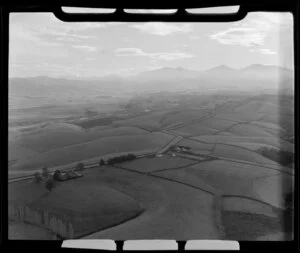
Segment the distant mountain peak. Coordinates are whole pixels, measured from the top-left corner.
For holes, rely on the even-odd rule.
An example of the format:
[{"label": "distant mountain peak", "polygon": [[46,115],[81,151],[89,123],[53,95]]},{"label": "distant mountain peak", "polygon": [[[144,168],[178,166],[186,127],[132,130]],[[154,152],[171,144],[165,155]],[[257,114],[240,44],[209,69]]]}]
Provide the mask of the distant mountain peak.
[{"label": "distant mountain peak", "polygon": [[232,68],[227,66],[227,65],[222,64],[222,65],[217,66],[210,69],[207,71],[234,71],[236,70]]}]

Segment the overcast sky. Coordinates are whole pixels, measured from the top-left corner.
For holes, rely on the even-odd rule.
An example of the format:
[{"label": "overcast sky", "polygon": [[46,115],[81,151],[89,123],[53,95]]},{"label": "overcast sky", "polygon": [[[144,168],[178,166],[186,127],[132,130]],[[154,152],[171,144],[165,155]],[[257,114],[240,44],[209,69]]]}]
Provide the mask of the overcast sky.
[{"label": "overcast sky", "polygon": [[10,77],[21,76],[35,76],[44,75],[48,76],[89,77],[113,74],[126,75],[131,75],[148,70],[163,67],[182,67],[187,69],[200,70],[206,69],[223,64],[235,68],[241,68],[253,64],[266,64],[277,65],[293,69],[293,16],[288,13],[256,13],[248,14],[243,21],[224,23],[110,23],[66,23],[59,20],[51,13],[18,13],[10,14],[10,56],[9,73]]}]

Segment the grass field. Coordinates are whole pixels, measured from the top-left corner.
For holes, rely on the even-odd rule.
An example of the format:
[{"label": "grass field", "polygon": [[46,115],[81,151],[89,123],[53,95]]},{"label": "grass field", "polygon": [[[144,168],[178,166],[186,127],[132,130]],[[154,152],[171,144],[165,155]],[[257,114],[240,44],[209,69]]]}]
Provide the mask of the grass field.
[{"label": "grass field", "polygon": [[34,151],[27,148],[25,148],[17,144],[18,143],[8,144],[8,154],[9,160],[21,161],[26,160],[26,157],[34,157],[38,155],[38,153]]},{"label": "grass field", "polygon": [[103,156],[112,153],[130,152],[146,150],[156,150],[168,143],[172,138],[170,135],[162,133],[151,133],[151,134],[132,136],[109,137],[81,144],[66,147],[58,148],[52,151],[47,152],[32,156],[28,156],[22,160],[19,164],[19,166],[15,166],[14,169],[19,170],[23,169],[26,170],[33,170],[45,166],[51,167],[75,162],[99,156]]},{"label": "grass field", "polygon": [[106,182],[109,186],[133,196],[141,205],[146,210],[139,216],[121,225],[106,230],[100,231],[83,239],[111,239],[118,240],[141,239],[151,239],[156,238],[184,240],[204,238],[211,239],[218,238],[218,233],[214,226],[212,207],[212,203],[213,195],[200,190],[159,178],[127,171],[120,169],[111,168],[97,172],[99,176],[94,174],[93,177],[98,177],[101,182]]},{"label": "grass field", "polygon": [[212,119],[208,119],[201,121],[200,125],[207,128],[214,129],[219,131],[223,131],[225,130],[229,127],[235,124],[236,124],[236,122],[227,120],[224,120],[216,118],[210,118]]},{"label": "grass field", "polygon": [[215,142],[227,144],[228,143],[242,143],[246,142],[249,143],[264,144],[273,146],[277,148],[281,148],[286,150],[289,151],[293,151],[294,149],[294,144],[291,143],[275,137],[274,136],[261,138],[261,137],[240,136],[236,136],[218,135],[209,135],[205,136],[201,136],[193,137],[191,138],[193,139],[210,143],[217,143]]},{"label": "grass field", "polygon": [[189,139],[182,139],[178,144],[178,145],[185,146],[189,147],[194,150],[200,150],[207,151],[212,150],[212,149],[214,145],[209,143],[208,144],[199,142],[198,141],[194,141]]},{"label": "grass field", "polygon": [[204,127],[203,128],[202,123],[198,123],[194,124],[180,128],[175,129],[173,130],[174,132],[184,136],[194,136],[207,135],[211,135],[217,132],[217,130],[215,129]]},{"label": "grass field", "polygon": [[273,218],[263,215],[247,213],[242,212],[224,211],[222,215],[223,226],[225,227],[225,240],[253,241],[259,240],[260,237],[265,236],[269,234],[273,234],[277,232],[283,232],[283,221],[278,218]]},{"label": "grass field", "polygon": [[251,119],[254,117],[248,118],[250,117],[241,113],[235,112],[222,112],[218,111],[216,114],[216,116],[214,118],[218,119],[227,120],[237,123],[241,123],[249,120]]},{"label": "grass field", "polygon": [[260,148],[264,147],[265,148],[274,148],[278,150],[280,149],[278,148],[277,148],[271,145],[258,143],[242,142],[224,142],[224,144],[229,144],[240,147],[248,149],[255,151],[256,151]]},{"label": "grass field", "polygon": [[209,114],[207,110],[199,109],[181,109],[183,110],[172,112],[170,113],[165,115],[165,118],[160,122],[166,127],[171,126],[184,123],[184,124],[201,118]]},{"label": "grass field", "polygon": [[292,175],[282,174],[277,174],[267,177],[265,177],[259,178],[253,182],[253,188],[257,196],[264,201],[269,203],[273,205],[274,206],[281,208],[286,208],[286,204],[284,200],[284,196],[289,193],[293,192],[294,186],[294,178]]},{"label": "grass field", "polygon": [[[225,194],[232,194],[243,195],[253,197],[257,196],[257,192],[254,187],[253,184],[257,178],[268,177],[279,173],[280,172],[261,167],[252,165],[237,163],[221,160],[216,160],[214,161],[209,161],[190,166],[191,167],[185,170],[190,170],[194,173],[198,175],[201,179],[214,188]],[[263,184],[260,191],[264,190]],[[276,186],[273,190],[273,192],[277,190]],[[266,197],[264,201],[268,201]],[[277,187],[281,187],[278,184]]]},{"label": "grass field", "polygon": [[148,133],[141,129],[133,127],[121,127],[115,128],[111,127],[104,129],[92,129],[85,131],[79,128],[79,130],[74,130],[71,128],[62,128],[46,127],[38,132],[26,135],[23,136],[13,142],[14,145],[18,145],[22,147],[39,153],[49,151],[61,147],[73,145],[95,140],[106,137],[125,136],[140,135]]},{"label": "grass field", "polygon": [[247,150],[242,148],[224,144],[216,144],[216,146],[213,152],[212,153],[214,156],[232,159],[236,159],[255,163],[266,164],[277,165],[277,163],[269,159],[268,159],[261,155],[254,152],[255,151]]},{"label": "grass field", "polygon": [[209,182],[206,182],[197,171],[189,167],[178,170],[168,170],[164,171],[152,172],[151,174],[157,175],[161,177],[177,181],[186,184],[197,187],[198,188],[208,192],[212,194],[217,194],[219,193],[218,189],[215,188],[210,185]]},{"label": "grass field", "polygon": [[48,230],[37,226],[28,224],[26,223],[13,221],[9,221],[8,234],[8,238],[11,240],[53,240],[58,239],[55,234],[51,233],[52,232]]},{"label": "grass field", "polygon": [[123,164],[118,164],[118,166],[145,173],[154,172],[160,170],[171,169],[175,169],[179,167],[182,167],[190,165],[195,163],[195,161],[179,157],[175,157],[164,155],[166,156],[151,158],[143,158],[128,162],[122,163]]},{"label": "grass field", "polygon": [[274,135],[263,128],[255,125],[245,124],[240,124],[232,127],[229,131],[229,132],[240,136],[259,137],[263,138],[267,137],[271,137],[274,136]]},{"label": "grass field", "polygon": [[144,115],[131,118],[125,120],[121,120],[115,121],[113,123],[114,126],[134,126],[139,127],[148,131],[155,131],[161,128],[162,127],[161,120],[163,119],[164,115],[165,112],[152,112],[154,113],[149,113]]},{"label": "grass field", "polygon": [[285,131],[284,129],[277,124],[272,123],[268,122],[258,121],[254,121],[250,123],[256,125],[269,129],[279,131]]},{"label": "grass field", "polygon": [[294,115],[290,115],[282,113],[278,114],[272,115],[266,115],[266,117],[261,121],[272,123],[276,125],[276,124],[283,128],[284,129],[290,134],[294,134]]},{"label": "grass field", "polygon": [[75,237],[84,235],[119,223],[134,217],[142,212],[142,209],[134,199],[128,195],[120,192],[103,184],[101,184],[96,180],[94,180],[84,178],[61,183],[57,183],[54,189],[50,192],[42,190],[43,186],[28,182],[22,186],[22,191],[20,191],[20,183],[15,183],[10,185],[9,198],[10,203],[18,203],[18,205],[27,205],[32,209],[38,211],[46,211],[72,223],[75,231]]}]

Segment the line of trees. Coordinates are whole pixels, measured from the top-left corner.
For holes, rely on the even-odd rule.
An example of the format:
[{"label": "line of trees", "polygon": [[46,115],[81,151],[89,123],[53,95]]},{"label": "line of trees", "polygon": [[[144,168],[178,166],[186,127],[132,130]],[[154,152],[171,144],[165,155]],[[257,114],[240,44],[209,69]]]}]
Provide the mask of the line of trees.
[{"label": "line of trees", "polygon": [[110,164],[122,163],[120,162],[130,161],[136,159],[136,156],[133,154],[126,154],[128,155],[123,155],[116,157],[111,158],[107,160],[107,164],[112,165]]}]

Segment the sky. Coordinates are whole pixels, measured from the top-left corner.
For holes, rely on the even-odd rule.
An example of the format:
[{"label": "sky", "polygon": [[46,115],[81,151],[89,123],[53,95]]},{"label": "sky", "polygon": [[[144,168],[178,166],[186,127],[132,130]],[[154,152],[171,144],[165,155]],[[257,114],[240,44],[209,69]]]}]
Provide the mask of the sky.
[{"label": "sky", "polygon": [[233,68],[242,68],[252,64],[276,65],[287,68],[293,69],[293,16],[289,13],[276,13],[254,12],[249,14],[241,21],[221,23],[163,23],[159,22],[127,23],[114,22],[106,23],[88,22],[80,23],[71,23],[60,21],[51,13],[10,13],[9,61],[9,77],[18,77],[46,76],[57,77],[72,77],[89,78],[115,74],[125,76],[134,75],[141,72],[164,67],[180,67],[193,70],[204,70],[220,65],[226,65]]}]

